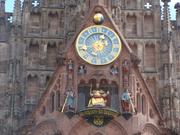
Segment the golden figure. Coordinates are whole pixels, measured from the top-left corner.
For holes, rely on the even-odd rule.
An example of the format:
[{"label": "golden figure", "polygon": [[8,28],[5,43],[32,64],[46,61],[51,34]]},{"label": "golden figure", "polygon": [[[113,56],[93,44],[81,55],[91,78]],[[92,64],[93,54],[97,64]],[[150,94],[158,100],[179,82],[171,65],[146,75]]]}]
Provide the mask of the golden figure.
[{"label": "golden figure", "polygon": [[106,92],[102,90],[94,90],[90,92],[90,95],[91,97],[89,101],[88,107],[92,107],[97,106],[106,107],[107,105],[107,97],[109,93],[109,91]]}]

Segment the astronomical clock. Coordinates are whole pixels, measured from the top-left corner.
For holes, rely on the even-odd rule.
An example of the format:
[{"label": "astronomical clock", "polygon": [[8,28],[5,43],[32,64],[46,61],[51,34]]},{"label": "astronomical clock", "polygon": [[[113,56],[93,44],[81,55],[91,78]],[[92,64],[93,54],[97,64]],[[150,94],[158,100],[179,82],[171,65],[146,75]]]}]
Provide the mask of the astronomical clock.
[{"label": "astronomical clock", "polygon": [[101,25],[93,25],[95,26],[91,26],[83,30],[79,35],[76,42],[76,50],[79,56],[85,61],[90,64],[95,65],[104,65],[108,64],[112,62],[119,56],[121,49],[121,42],[117,34],[111,29],[105,26]]}]

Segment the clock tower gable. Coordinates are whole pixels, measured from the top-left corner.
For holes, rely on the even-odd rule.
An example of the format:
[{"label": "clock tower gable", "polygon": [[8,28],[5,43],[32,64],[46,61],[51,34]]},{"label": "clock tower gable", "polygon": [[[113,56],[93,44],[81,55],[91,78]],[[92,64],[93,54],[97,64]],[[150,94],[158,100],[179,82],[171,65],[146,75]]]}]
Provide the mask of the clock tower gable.
[{"label": "clock tower gable", "polygon": [[[90,8],[89,14],[84,19],[83,17],[84,22],[74,36],[68,43],[60,65],[55,72],[46,90],[42,96],[34,113],[36,121],[36,126],[44,121],[47,121],[52,118],[57,123],[61,123],[59,128],[68,133],[73,134],[75,129],[77,133],[82,133],[86,132],[84,127],[81,129],[75,127],[79,124],[83,126],[81,116],[87,120],[85,121],[97,126],[104,126],[104,131],[108,133],[108,131],[106,131],[107,123],[111,122],[111,124],[117,120],[118,124],[126,123],[132,126],[130,120],[131,116],[140,112],[135,112],[140,110],[138,103],[134,104],[136,94],[142,93],[144,106],[142,112],[146,116],[147,105],[155,110],[152,114],[156,123],[162,118],[152,98],[148,88],[138,69],[139,60],[136,55],[134,55],[122,34],[120,29],[116,26],[107,9],[100,5],[95,6]],[[86,58],[96,57],[97,55],[101,62],[94,63]],[[122,134],[126,134],[125,129],[128,133],[128,127],[122,126],[124,128]],[[125,119],[118,120],[115,117],[122,117],[118,115],[121,114]],[[107,63],[102,62],[104,57],[108,59]],[[127,98],[128,103],[124,102],[123,95]],[[90,125],[86,126],[92,129],[97,129]],[[86,53],[92,56],[81,55],[82,53]],[[54,125],[53,130],[57,128]],[[114,117],[116,119],[111,121]],[[132,99],[130,96],[132,93]],[[68,116],[66,118],[64,114]]]},{"label": "clock tower gable", "polygon": [[[103,48],[103,45],[99,45],[99,47],[97,44],[101,37],[102,37],[102,39],[104,34],[106,39],[106,35],[110,38],[114,38],[118,37],[120,41],[121,47],[119,51],[121,51],[121,53],[117,53],[118,55],[118,59],[120,56],[122,52],[123,54],[123,52],[130,56],[133,53],[131,49],[125,39],[119,28],[115,23],[111,16],[108,9],[105,8],[101,5],[96,5],[92,7],[89,7],[89,14],[87,14],[84,18],[80,18],[83,19],[82,23],[76,33],[72,38],[70,42],[67,43],[67,45],[65,57],[67,58],[71,57],[75,59],[79,62],[83,62],[84,63],[83,59],[79,57],[76,46],[78,40],[80,36],[80,34],[84,34],[81,39],[84,38],[86,38],[85,39],[89,37],[89,41],[88,39],[87,42],[90,41],[91,43],[92,44],[90,36],[94,34],[93,33],[99,32],[100,29],[100,34],[96,36],[97,35],[92,36],[92,38],[95,38],[99,36],[99,40],[95,43],[94,41],[94,45],[92,49],[94,49],[98,50]],[[109,30],[110,29],[116,36],[111,35],[111,32],[108,31],[105,35],[102,31],[104,30],[104,29],[101,31],[102,28],[98,28],[101,27],[105,27]],[[82,46],[81,50],[86,50],[87,48]],[[92,52],[93,54],[91,55],[96,55],[96,53]],[[85,65],[86,64],[91,63],[86,61]],[[98,64],[99,66],[102,63]],[[89,32],[89,34],[87,33],[85,32]],[[102,65],[105,65],[107,64],[102,64]],[[95,32],[92,31],[95,30]],[[82,32],[85,31],[84,33]],[[109,41],[104,41],[107,42]],[[109,64],[108,61],[107,63]],[[111,42],[110,40],[109,42]],[[86,55],[85,57],[87,57]],[[116,60],[118,60],[117,58]]]}]

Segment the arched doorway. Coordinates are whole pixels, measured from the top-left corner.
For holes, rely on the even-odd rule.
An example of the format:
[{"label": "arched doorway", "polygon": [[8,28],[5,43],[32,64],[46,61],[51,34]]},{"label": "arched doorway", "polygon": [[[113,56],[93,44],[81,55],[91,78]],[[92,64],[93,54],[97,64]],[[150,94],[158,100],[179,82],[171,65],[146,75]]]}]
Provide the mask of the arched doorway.
[{"label": "arched doorway", "polygon": [[36,126],[32,132],[32,135],[52,135],[60,131],[58,130],[55,122],[56,121],[50,120],[42,122]]},{"label": "arched doorway", "polygon": [[142,134],[143,135],[160,135],[161,133],[160,132],[154,125],[150,124],[146,124],[143,129]]},{"label": "arched doorway", "polygon": [[86,123],[87,122],[80,120],[82,121],[80,121],[73,127],[68,135],[128,135],[127,133],[121,124],[117,122],[113,121],[107,125],[103,127],[99,128],[97,128],[91,125]]}]

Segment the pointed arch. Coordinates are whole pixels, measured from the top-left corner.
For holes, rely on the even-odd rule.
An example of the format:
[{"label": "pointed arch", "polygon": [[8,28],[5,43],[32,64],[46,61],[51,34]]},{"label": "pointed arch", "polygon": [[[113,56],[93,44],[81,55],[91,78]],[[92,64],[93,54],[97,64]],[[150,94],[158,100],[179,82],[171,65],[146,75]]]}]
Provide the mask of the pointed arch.
[{"label": "pointed arch", "polygon": [[59,31],[58,32],[59,24],[59,16],[57,12],[51,12],[48,14],[49,22],[48,21],[49,35],[52,36],[57,36]]},{"label": "pointed arch", "polygon": [[127,36],[135,36],[137,33],[137,18],[135,14],[128,14],[126,17],[127,22],[126,23],[126,32]]},{"label": "pointed arch", "polygon": [[141,104],[142,108],[141,106],[142,114],[146,115],[145,114],[147,113],[147,103],[145,95],[142,95],[141,102]]},{"label": "pointed arch", "polygon": [[108,80],[104,79],[103,79],[100,80],[99,89],[108,90],[108,85],[109,87]]},{"label": "pointed arch", "polygon": [[51,44],[49,43],[48,42],[47,49],[47,66],[50,67],[55,67],[57,64],[57,60],[56,57],[57,59],[56,53],[57,55],[57,47],[56,43]]},{"label": "pointed arch", "polygon": [[117,85],[116,81],[112,81],[110,85],[110,89],[109,87],[110,91],[109,89],[110,93],[110,107],[115,110],[119,111],[119,97],[118,84]]},{"label": "pointed arch", "polygon": [[141,98],[140,93],[137,93],[136,102],[137,112],[141,112]]},{"label": "pointed arch", "polygon": [[145,51],[144,56],[145,54],[144,59],[145,57],[144,61],[145,67],[146,70],[150,70],[151,71],[155,69],[156,63],[156,54],[155,45],[152,43],[149,44],[148,42],[145,46]]},{"label": "pointed arch", "polygon": [[143,27],[144,31],[144,36],[149,37],[153,36],[154,30],[154,18],[152,14],[145,14],[144,17],[144,29]]},{"label": "pointed arch", "polygon": [[31,104],[35,102],[36,102],[36,101],[38,97],[38,76],[36,75],[28,75],[27,80],[27,87],[26,98],[30,103],[31,101]]},{"label": "pointed arch", "polygon": [[47,77],[46,75],[45,86],[47,87],[49,83],[50,79],[50,78],[49,74]]},{"label": "pointed arch", "polygon": [[29,33],[32,34],[39,34],[40,32],[41,19],[41,15],[40,12],[38,13],[31,13],[30,16],[30,20],[29,18],[30,22],[30,27],[29,25],[30,29],[29,27]]},{"label": "pointed arch", "polygon": [[51,92],[50,97],[50,111],[51,113],[54,112],[55,108],[55,93],[53,92]]},{"label": "pointed arch", "polygon": [[32,135],[46,135],[44,134],[52,135],[56,133],[58,131],[56,122],[53,120],[46,120],[48,121],[44,121],[38,124],[38,125],[33,128],[35,129],[32,129]]},{"label": "pointed arch", "polygon": [[137,5],[137,0],[126,0],[126,3],[125,4],[127,9],[136,9]]},{"label": "pointed arch", "polygon": [[83,120],[81,120],[77,122],[74,126],[69,133],[69,135],[94,135],[98,134],[102,135],[100,134],[105,135],[128,135],[127,132],[121,124],[115,121],[111,121],[111,123],[109,123],[106,127],[102,127],[101,129],[94,128]]},{"label": "pointed arch", "polygon": [[150,123],[146,123],[148,124],[145,124],[142,130],[142,135],[148,135],[146,134],[151,135],[160,135],[161,133],[159,129],[154,125]]},{"label": "pointed arch", "polygon": [[56,110],[59,110],[61,105],[60,101],[61,97],[60,98],[61,94],[60,96],[60,91],[56,91]]},{"label": "pointed arch", "polygon": [[87,84],[85,84],[87,83],[83,80],[82,79],[78,85],[78,109],[79,111],[85,109],[86,108],[88,104],[89,94],[90,88],[93,87]]},{"label": "pointed arch", "polygon": [[28,65],[31,67],[38,66],[39,64],[39,44],[38,43],[32,44],[34,43],[30,43],[29,47],[28,60]]}]

